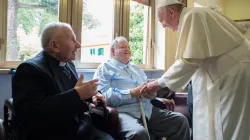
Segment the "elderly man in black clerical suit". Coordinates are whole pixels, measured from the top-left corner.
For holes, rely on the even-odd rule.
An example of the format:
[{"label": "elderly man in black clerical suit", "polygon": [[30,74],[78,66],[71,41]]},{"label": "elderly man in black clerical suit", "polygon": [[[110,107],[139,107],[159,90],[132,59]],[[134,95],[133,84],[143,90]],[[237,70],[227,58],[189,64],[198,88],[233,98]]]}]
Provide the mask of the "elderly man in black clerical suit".
[{"label": "elderly man in black clerical suit", "polygon": [[102,100],[105,104],[106,102],[103,96],[97,92],[97,84],[98,80],[92,80],[84,83],[84,76],[80,74],[80,78],[78,79],[74,64],[71,62],[76,59],[77,50],[80,46],[70,25],[65,23],[56,22],[45,25],[46,26],[42,33],[41,41],[43,50],[33,58],[24,62],[18,66],[16,73],[13,80],[13,101],[15,113],[14,124],[17,125],[19,131],[19,138],[27,140],[90,140],[94,139],[113,140],[113,138],[109,135],[96,129],[91,122],[91,117],[87,114],[88,108],[87,101],[96,103],[98,99]]}]

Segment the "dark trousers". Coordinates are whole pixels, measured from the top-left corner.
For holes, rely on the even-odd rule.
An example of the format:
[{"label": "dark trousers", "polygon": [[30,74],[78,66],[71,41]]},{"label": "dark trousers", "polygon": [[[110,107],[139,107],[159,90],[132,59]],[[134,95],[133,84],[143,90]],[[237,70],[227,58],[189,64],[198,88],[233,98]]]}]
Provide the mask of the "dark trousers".
[{"label": "dark trousers", "polygon": [[192,119],[193,113],[193,101],[192,88],[192,83],[191,81],[188,85],[188,95],[187,102],[188,106],[191,119]]}]

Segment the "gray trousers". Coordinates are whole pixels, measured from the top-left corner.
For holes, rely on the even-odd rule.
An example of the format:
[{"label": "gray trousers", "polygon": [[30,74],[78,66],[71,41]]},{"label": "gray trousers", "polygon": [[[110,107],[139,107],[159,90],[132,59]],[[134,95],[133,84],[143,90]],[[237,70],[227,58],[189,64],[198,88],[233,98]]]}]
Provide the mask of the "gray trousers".
[{"label": "gray trousers", "polygon": [[[179,113],[175,112],[172,112],[168,110],[164,110],[154,107],[153,106],[151,118],[148,122],[148,127],[150,134],[150,140],[154,140],[158,139],[162,137],[167,137],[167,140],[190,140],[190,130],[187,118],[183,115]],[[121,129],[120,136],[122,136],[121,140],[122,139],[127,140],[148,140],[147,134],[142,124],[138,122],[138,119],[126,113],[119,113],[119,118],[121,125]]]}]

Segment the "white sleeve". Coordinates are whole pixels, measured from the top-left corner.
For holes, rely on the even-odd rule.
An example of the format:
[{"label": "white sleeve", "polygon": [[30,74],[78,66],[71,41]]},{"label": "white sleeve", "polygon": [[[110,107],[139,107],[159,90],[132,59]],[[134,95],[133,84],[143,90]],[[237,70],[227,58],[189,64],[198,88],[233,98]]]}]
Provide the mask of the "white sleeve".
[{"label": "white sleeve", "polygon": [[245,33],[244,35],[250,42],[250,28],[248,28]]},{"label": "white sleeve", "polygon": [[162,77],[158,79],[158,84],[162,87],[167,87],[172,90],[175,91],[179,88],[186,84],[191,78],[192,76],[195,72],[199,66],[202,60],[198,59],[192,60],[183,59],[179,58],[180,59],[177,59],[171,67],[167,70]]}]

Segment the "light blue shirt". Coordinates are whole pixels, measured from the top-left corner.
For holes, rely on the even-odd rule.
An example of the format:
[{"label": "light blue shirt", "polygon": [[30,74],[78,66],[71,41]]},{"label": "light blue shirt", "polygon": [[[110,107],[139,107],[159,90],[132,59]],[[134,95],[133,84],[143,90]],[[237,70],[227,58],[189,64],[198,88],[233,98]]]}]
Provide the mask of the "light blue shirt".
[{"label": "light blue shirt", "polygon": [[[94,75],[94,80],[95,78],[99,79],[99,81],[98,90],[102,92],[102,93],[105,97],[107,101],[108,106],[114,107],[115,108],[120,112],[124,112],[132,115],[137,118],[140,118],[141,116],[140,106],[137,97],[132,97],[130,93],[130,89],[136,88],[139,85],[147,82],[147,77],[145,73],[137,66],[133,64],[129,63],[126,65],[114,59],[111,59],[106,62],[102,63],[97,69]],[[152,112],[152,104],[151,104],[149,99],[142,97],[142,102],[145,114],[149,120]]]}]

